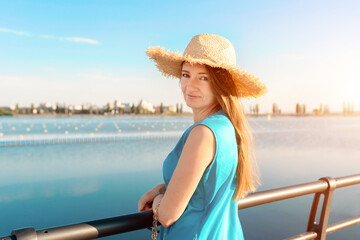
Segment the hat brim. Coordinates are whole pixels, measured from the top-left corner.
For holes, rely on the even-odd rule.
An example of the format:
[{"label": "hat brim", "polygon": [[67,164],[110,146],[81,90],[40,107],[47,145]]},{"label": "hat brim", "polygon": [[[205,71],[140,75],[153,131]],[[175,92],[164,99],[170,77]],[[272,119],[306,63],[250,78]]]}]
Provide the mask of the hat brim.
[{"label": "hat brim", "polygon": [[220,65],[214,62],[210,59],[201,59],[193,58],[190,56],[183,56],[178,52],[174,52],[166,51],[165,48],[157,47],[149,47],[146,52],[149,57],[155,62],[157,67],[161,73],[165,76],[170,77],[181,78],[181,66],[184,61],[188,62],[192,64],[199,64],[208,65],[212,67],[218,68],[222,68],[228,71],[231,75],[237,89],[238,97],[244,98],[259,97],[266,93],[266,87],[257,77],[250,73],[242,69],[238,66]]}]

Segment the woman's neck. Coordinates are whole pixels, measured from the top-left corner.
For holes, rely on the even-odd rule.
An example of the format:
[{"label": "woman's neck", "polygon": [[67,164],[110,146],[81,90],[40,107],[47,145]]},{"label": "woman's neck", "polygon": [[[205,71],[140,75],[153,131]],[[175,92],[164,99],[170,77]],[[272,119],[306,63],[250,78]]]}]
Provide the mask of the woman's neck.
[{"label": "woman's neck", "polygon": [[218,105],[217,105],[204,109],[192,109],[193,111],[193,115],[194,123],[198,122],[207,117],[219,111],[222,108]]}]

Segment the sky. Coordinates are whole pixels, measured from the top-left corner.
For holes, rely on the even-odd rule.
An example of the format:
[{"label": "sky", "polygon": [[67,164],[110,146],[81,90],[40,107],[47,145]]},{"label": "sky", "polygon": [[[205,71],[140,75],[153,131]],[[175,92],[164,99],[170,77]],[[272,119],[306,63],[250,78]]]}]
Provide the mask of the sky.
[{"label": "sky", "polygon": [[296,103],[305,104],[308,112],[322,104],[328,105],[331,111],[342,111],[343,104],[352,103],[357,112],[360,108],[360,0],[310,0],[194,1],[155,1],[135,1],[86,0],[70,1],[0,0],[0,106],[28,106],[32,103],[61,103],[78,105],[91,103],[102,106],[117,99],[123,102],[138,103],[142,98],[158,106],[162,101],[165,105],[184,103],[180,90],[178,80],[164,77],[157,70],[153,62],[149,60],[145,52],[149,46],[159,46],[182,53],[193,36],[204,33],[211,33],[223,36],[232,42],[236,51],[238,65],[260,78],[267,87],[267,94],[257,99],[243,100],[245,111],[255,104],[259,104],[261,113],[272,112],[272,103],[277,103],[283,113],[294,113]]}]

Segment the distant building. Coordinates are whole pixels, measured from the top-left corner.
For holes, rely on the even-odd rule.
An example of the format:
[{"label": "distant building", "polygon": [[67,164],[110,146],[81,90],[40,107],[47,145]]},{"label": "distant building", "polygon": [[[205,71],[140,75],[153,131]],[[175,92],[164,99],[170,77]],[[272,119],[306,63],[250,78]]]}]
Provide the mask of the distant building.
[{"label": "distant building", "polygon": [[325,114],[329,114],[330,112],[330,108],[327,104],[326,106],[325,104],[323,112]]},{"label": "distant building", "polygon": [[[296,106],[296,114],[299,115],[304,115],[306,112],[306,108],[305,104],[301,104],[297,103]],[[322,106],[319,107],[322,108]]]},{"label": "distant building", "polygon": [[343,113],[345,114],[349,114],[354,113],[354,105],[352,103],[348,102],[347,104],[345,103],[343,103]]},{"label": "distant building", "polygon": [[6,111],[11,111],[11,107],[3,106],[2,108],[0,105],[0,108]]},{"label": "distant building", "polygon": [[132,103],[124,103],[121,105],[123,105],[125,109],[131,109],[132,108],[134,104]]},{"label": "distant building", "polygon": [[175,112],[173,113],[177,112],[177,110],[176,106],[172,105],[168,106],[168,111],[171,112]]},{"label": "distant building", "polygon": [[152,104],[142,99],[141,99],[138,105],[139,108],[145,111],[153,113],[155,112],[155,110]]},{"label": "distant building", "polygon": [[120,102],[122,101],[118,100],[115,100],[114,103],[114,112],[115,114],[122,113],[125,107],[125,105]]},{"label": "distant building", "polygon": [[51,104],[47,102],[48,103],[41,103],[39,104],[39,108],[43,108],[47,109],[48,108],[52,108],[52,105]]},{"label": "distant building", "polygon": [[318,108],[314,109],[313,110],[314,114],[319,115],[328,114],[330,113],[330,109],[328,105],[326,105],[320,104],[320,107],[317,109]]},{"label": "distant building", "polygon": [[254,114],[258,115],[259,113],[259,105],[257,104],[253,105],[255,106],[250,106],[250,114]]},{"label": "distant building", "polygon": [[280,114],[281,113],[281,109],[280,111],[279,107],[277,103],[273,103],[273,105],[272,110],[273,114]]}]

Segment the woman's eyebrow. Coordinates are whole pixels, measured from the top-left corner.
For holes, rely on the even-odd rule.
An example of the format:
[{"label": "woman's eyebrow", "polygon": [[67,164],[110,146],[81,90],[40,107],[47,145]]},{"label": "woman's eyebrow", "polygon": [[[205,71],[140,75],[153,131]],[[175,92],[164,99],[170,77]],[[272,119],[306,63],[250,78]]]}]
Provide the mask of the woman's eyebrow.
[{"label": "woman's eyebrow", "polygon": [[[204,72],[200,72],[197,74],[202,74],[206,75],[208,74]],[[190,71],[184,70],[181,71],[183,72],[190,73]]]}]

